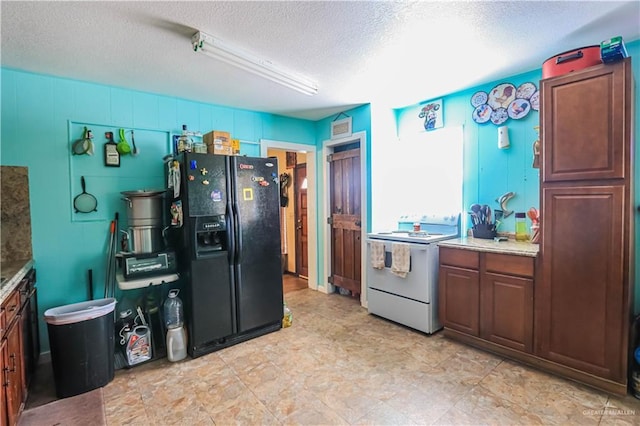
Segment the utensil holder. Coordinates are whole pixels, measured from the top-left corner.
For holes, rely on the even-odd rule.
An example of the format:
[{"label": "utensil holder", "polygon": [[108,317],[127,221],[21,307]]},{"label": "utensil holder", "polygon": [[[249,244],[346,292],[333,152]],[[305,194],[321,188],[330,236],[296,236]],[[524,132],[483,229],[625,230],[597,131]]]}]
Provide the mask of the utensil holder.
[{"label": "utensil holder", "polygon": [[489,239],[493,239],[497,235],[496,232],[495,224],[489,224],[482,223],[475,225],[472,229],[473,237],[476,238]]}]

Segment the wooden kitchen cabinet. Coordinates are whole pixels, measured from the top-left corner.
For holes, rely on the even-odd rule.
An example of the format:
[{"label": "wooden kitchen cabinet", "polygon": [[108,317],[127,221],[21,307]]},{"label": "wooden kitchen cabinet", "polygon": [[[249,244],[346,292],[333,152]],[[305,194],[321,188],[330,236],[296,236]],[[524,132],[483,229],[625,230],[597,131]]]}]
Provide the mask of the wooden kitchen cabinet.
[{"label": "wooden kitchen cabinet", "polygon": [[509,348],[524,352],[531,352],[533,347],[533,316],[534,258],[525,256],[493,253],[446,247],[440,247],[439,292],[441,321],[445,328],[445,334],[452,337],[460,337],[447,332],[452,330]]},{"label": "wooden kitchen cabinet", "polygon": [[5,332],[6,318],[4,307],[0,307],[0,425],[7,424],[7,389],[5,385],[6,381],[6,374],[5,369],[7,354],[6,356],[7,348],[7,342],[4,336]]},{"label": "wooden kitchen cabinet", "polygon": [[440,248],[439,289],[439,315],[440,323],[445,327],[478,337],[480,333],[479,311],[480,303],[479,253],[470,251],[445,248]]},{"label": "wooden kitchen cabinet", "polygon": [[17,424],[19,414],[20,414],[24,400],[23,379],[24,376],[22,360],[23,356],[22,341],[22,330],[19,311],[20,307],[20,295],[18,290],[14,290],[2,304],[1,308],[4,312],[6,326],[2,339],[3,344],[2,369],[2,386],[4,389],[4,400],[0,401],[6,410],[6,418],[1,419],[3,424],[13,425]]},{"label": "wooden kitchen cabinet", "polygon": [[599,65],[565,75],[541,81],[541,222],[541,280],[535,292],[536,310],[535,351],[537,355],[565,368],[565,373],[580,381],[605,390],[622,394],[627,393],[629,344],[629,332],[632,320],[634,244],[632,223],[634,211],[631,162],[633,157],[632,135],[633,109],[631,57],[619,62]]}]

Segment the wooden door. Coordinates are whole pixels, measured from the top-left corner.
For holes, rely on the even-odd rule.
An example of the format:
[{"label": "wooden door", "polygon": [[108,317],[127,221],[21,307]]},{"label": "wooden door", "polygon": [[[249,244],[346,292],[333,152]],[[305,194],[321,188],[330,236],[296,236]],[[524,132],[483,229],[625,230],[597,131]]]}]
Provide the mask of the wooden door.
[{"label": "wooden door", "polygon": [[539,354],[548,359],[602,377],[617,381],[625,380],[627,357],[628,298],[627,289],[629,285],[625,272],[623,234],[625,227],[623,217],[625,189],[623,185],[606,186],[568,186],[543,188],[544,221],[542,249],[543,255],[543,280],[536,290],[536,343]]},{"label": "wooden door", "polygon": [[296,220],[295,227],[296,231],[295,240],[295,255],[296,273],[300,276],[308,277],[308,237],[307,214],[307,187],[302,188],[302,183],[306,181],[306,164],[298,164],[294,171],[294,194],[296,202],[295,205],[295,214]]},{"label": "wooden door", "polygon": [[330,167],[330,216],[329,220],[331,225],[331,275],[328,280],[331,284],[351,291],[353,295],[359,295],[361,291],[361,220],[360,147],[335,153],[329,157]]}]

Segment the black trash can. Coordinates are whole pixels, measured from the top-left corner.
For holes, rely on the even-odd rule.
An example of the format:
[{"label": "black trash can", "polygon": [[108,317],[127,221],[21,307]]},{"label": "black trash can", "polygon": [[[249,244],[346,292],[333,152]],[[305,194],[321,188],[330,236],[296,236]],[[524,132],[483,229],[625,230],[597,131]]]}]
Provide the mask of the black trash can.
[{"label": "black trash can", "polygon": [[58,398],[64,398],[87,392],[106,385],[114,378],[114,310],[116,302],[115,298],[105,298],[48,309],[44,314],[47,323],[56,393]]}]

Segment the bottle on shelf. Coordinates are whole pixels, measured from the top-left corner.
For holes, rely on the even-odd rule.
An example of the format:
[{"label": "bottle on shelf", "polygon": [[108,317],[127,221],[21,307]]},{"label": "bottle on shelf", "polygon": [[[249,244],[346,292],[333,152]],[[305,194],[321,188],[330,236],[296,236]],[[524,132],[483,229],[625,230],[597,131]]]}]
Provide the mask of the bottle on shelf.
[{"label": "bottle on shelf", "polygon": [[188,152],[192,152],[193,146],[193,142],[187,129],[187,125],[183,123],[182,128],[182,132],[177,141],[177,153]]}]

